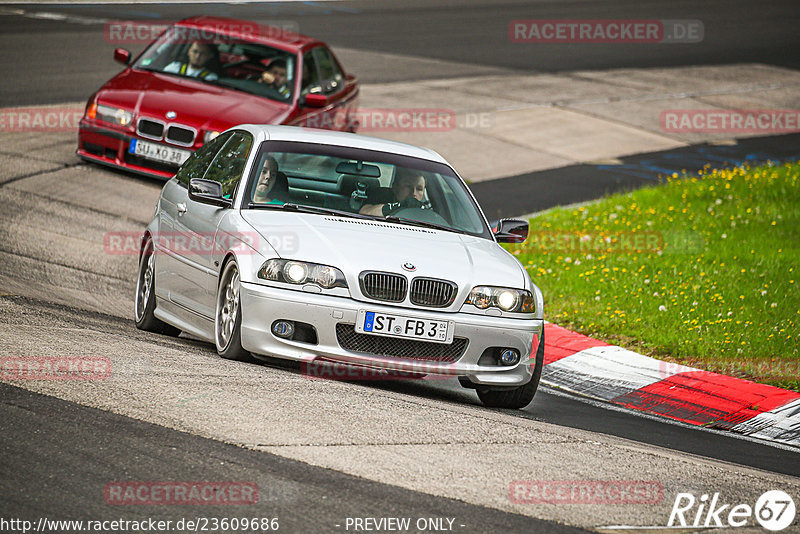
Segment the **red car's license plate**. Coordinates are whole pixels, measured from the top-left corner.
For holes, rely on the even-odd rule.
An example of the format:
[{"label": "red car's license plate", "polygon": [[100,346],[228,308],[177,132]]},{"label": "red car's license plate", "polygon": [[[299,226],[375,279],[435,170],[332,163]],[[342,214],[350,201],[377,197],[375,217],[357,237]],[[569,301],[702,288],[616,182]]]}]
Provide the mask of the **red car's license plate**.
[{"label": "red car's license plate", "polygon": [[164,145],[149,142],[138,139],[132,139],[129,149],[130,153],[146,158],[171,164],[180,165],[191,155],[190,151],[178,149]]}]

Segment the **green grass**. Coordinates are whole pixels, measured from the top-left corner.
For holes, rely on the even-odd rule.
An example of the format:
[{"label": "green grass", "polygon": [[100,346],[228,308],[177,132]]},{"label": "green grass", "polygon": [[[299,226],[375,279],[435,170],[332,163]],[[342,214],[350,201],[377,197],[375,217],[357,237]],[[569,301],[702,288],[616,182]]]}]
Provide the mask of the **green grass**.
[{"label": "green grass", "polygon": [[774,166],[707,171],[692,177],[671,177],[666,184],[606,198],[581,207],[553,209],[531,220],[529,239],[523,245],[509,246],[544,293],[546,320],[658,358],[800,391],[800,283],[797,279],[800,266],[800,163]]}]

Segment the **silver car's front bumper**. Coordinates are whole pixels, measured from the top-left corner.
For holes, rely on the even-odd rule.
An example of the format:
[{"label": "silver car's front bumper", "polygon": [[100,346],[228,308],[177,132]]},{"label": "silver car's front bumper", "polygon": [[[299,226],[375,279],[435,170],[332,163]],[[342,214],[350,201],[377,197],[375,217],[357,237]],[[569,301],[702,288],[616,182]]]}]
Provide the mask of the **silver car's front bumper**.
[{"label": "silver car's front bumper", "polygon": [[[277,288],[242,282],[240,288],[241,311],[242,315],[241,338],[243,348],[255,354],[311,362],[319,358],[396,371],[417,372],[430,375],[465,376],[473,383],[491,386],[521,386],[530,381],[534,370],[536,349],[542,337],[543,321],[539,319],[519,319],[460,313],[447,313],[417,309],[409,309],[356,301],[352,299]],[[394,358],[346,350],[337,342],[336,327],[338,323],[354,325],[359,309],[412,316],[424,319],[455,321],[454,337],[467,338],[467,346],[461,357],[454,362],[422,361],[406,358]],[[278,338],[271,333],[271,324],[278,319],[308,323],[316,329],[318,340],[317,345]],[[478,365],[479,359],[487,347],[509,347],[519,351],[522,359],[516,366]]]}]

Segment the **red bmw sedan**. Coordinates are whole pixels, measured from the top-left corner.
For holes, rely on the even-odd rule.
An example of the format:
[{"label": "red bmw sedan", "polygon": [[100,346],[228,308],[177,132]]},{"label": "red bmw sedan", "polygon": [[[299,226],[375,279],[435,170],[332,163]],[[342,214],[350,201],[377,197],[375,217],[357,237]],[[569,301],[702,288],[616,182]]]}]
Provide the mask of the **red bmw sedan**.
[{"label": "red bmw sedan", "polygon": [[248,22],[224,18],[194,17],[172,25],[133,62],[129,51],[117,47],[113,58],[127,66],[90,97],[80,124],[77,154],[82,159],[154,177],[170,178],[191,153],[226,129],[242,123],[277,124],[327,128],[355,132],[359,89],[356,77],[346,73],[326,43],[306,36]]}]

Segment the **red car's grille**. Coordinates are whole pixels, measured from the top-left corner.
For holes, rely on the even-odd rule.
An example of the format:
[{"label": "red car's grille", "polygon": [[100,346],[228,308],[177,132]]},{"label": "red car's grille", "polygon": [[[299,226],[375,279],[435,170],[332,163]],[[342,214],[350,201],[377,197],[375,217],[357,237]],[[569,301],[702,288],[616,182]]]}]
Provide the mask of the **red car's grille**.
[{"label": "red car's grille", "polygon": [[191,129],[177,125],[170,125],[167,130],[166,137],[167,141],[181,145],[190,146],[193,144],[195,136],[195,131]]},{"label": "red car's grille", "polygon": [[164,124],[159,122],[147,119],[139,119],[137,126],[137,133],[144,137],[159,139],[163,138]]}]

